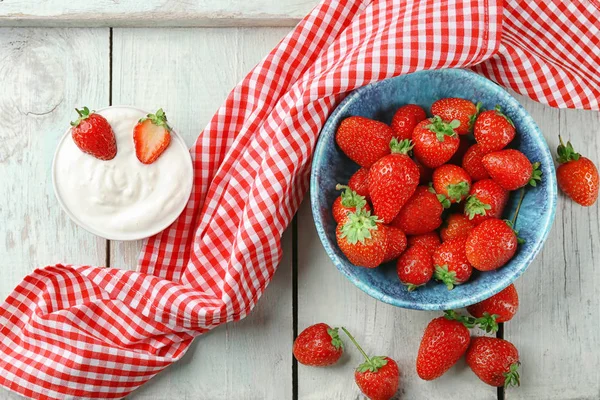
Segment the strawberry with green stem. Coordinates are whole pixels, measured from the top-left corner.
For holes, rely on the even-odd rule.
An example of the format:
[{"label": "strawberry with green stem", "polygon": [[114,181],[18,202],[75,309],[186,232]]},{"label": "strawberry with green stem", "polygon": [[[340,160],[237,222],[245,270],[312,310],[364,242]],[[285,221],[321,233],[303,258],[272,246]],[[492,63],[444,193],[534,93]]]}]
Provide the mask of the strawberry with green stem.
[{"label": "strawberry with green stem", "polygon": [[407,286],[408,292],[413,291],[419,287],[424,285],[431,280],[433,273],[433,264],[431,254],[425,246],[418,244],[408,248],[400,257],[397,263],[396,270],[400,281]]},{"label": "strawberry with green stem", "polygon": [[472,185],[470,193],[465,203],[464,214],[476,225],[489,218],[500,218],[503,212],[509,197],[509,192],[507,191],[491,179],[485,179],[476,182]]},{"label": "strawberry with green stem", "polygon": [[363,267],[370,268],[374,268],[380,265],[383,261],[387,252],[387,231],[385,226],[383,226],[377,216],[372,216],[370,212],[362,209],[360,209],[355,212],[348,213],[345,220],[337,226],[336,235],[338,246],[352,264]]},{"label": "strawberry with green stem", "polygon": [[357,209],[363,209],[367,211],[371,209],[364,197],[358,194],[347,186],[338,184],[336,186],[336,190],[343,190],[342,194],[335,200],[332,209],[334,220],[338,223],[342,222],[346,217],[348,213],[357,211]]},{"label": "strawberry with green stem", "polygon": [[293,343],[293,356],[302,364],[312,366],[328,366],[334,364],[339,360],[343,353],[343,343],[340,338],[338,332],[338,328],[332,328],[328,325],[324,323],[318,323],[307,328],[300,333]]},{"label": "strawberry with green stem", "polygon": [[460,125],[459,121],[455,120],[449,123],[444,122],[438,115],[418,123],[413,132],[414,154],[421,164],[429,168],[435,168],[448,162],[456,152],[459,146],[460,140],[454,129]]},{"label": "strawberry with green stem", "polygon": [[560,144],[557,149],[559,166],[557,167],[556,174],[559,188],[569,197],[582,206],[592,206],[597,200],[599,192],[599,173],[592,161],[576,152],[570,142],[565,145],[560,135],[559,137]]},{"label": "strawberry with green stem", "polygon": [[520,386],[520,376],[518,370],[520,365],[518,352],[515,346],[511,343],[503,339],[488,337],[473,337],[466,353],[466,363],[477,376],[484,382],[495,387],[499,387]]},{"label": "strawberry with green stem", "polygon": [[497,105],[494,110],[490,110],[480,113],[475,122],[473,130],[475,138],[483,153],[487,153],[500,150],[507,146],[514,138],[516,134],[515,126],[511,119],[502,112],[501,108]]},{"label": "strawberry with green stem", "polygon": [[433,171],[433,187],[437,193],[442,195],[449,199],[450,203],[459,203],[466,198],[470,191],[471,185],[471,178],[467,172],[462,168],[458,166],[450,164],[444,164]]},{"label": "strawberry with green stem", "polygon": [[518,310],[519,304],[519,299],[517,291],[513,283],[500,292],[480,302],[467,307],[467,311],[475,318],[490,317],[495,317],[495,322],[500,323],[506,322],[512,319]]},{"label": "strawberry with green stem", "polygon": [[372,400],[389,400],[396,394],[399,384],[399,369],[397,363],[392,359],[386,356],[379,356],[369,357],[345,327],[341,328],[363,356],[366,361],[359,365],[355,372],[355,381],[363,394]]},{"label": "strawberry with green stem", "polygon": [[115,135],[109,122],[101,115],[94,111],[90,111],[88,107],[84,107],[81,109],[75,109],[78,115],[78,120],[71,122],[71,135],[74,142],[81,151],[90,155],[98,159],[107,161],[113,159],[117,153],[117,147]]},{"label": "strawberry with green stem", "polygon": [[450,122],[455,120],[459,122],[459,124],[455,129],[456,133],[460,135],[465,135],[472,131],[473,125],[482,107],[482,103],[480,102],[476,104],[468,100],[460,98],[444,98],[434,102],[431,107],[431,113],[442,118],[443,121]]},{"label": "strawberry with green stem", "polygon": [[531,163],[527,157],[520,151],[513,149],[507,149],[489,153],[482,158],[482,163],[484,167],[493,180],[505,189],[511,191],[522,187],[528,184],[532,186],[537,186],[537,182],[541,181],[542,173],[539,162]]},{"label": "strawberry with green stem", "polygon": [[405,204],[390,225],[400,228],[408,235],[418,235],[430,232],[436,229],[441,225],[442,221],[441,217],[445,207],[450,205],[443,202],[446,200],[443,196],[439,197],[425,186],[419,186]]},{"label": "strawberry with green stem", "polygon": [[378,160],[390,153],[389,143],[393,136],[393,131],[389,126],[382,122],[359,116],[352,116],[343,120],[338,128],[335,137],[336,142],[341,149],[350,159],[358,164],[362,167],[369,167]]},{"label": "strawberry with green stem", "polygon": [[457,238],[442,243],[434,252],[432,257],[435,268],[434,276],[436,280],[440,281],[446,285],[448,290],[452,290],[455,286],[465,283],[470,277],[472,273],[472,267],[465,253],[465,238]]}]

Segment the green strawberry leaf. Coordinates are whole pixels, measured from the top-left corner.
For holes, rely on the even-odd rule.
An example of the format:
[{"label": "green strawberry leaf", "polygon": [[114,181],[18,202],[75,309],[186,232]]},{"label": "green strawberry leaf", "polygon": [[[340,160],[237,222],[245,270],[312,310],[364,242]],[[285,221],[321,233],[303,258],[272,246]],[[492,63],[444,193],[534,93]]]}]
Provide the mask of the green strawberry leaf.
[{"label": "green strawberry leaf", "polygon": [[470,116],[469,121],[469,131],[471,132],[473,129],[474,124],[481,111],[483,110],[482,106],[483,106],[482,102],[478,102],[476,105],[476,112],[472,115]]},{"label": "green strawberry leaf", "polygon": [[449,136],[452,137],[456,136],[456,132],[453,130],[460,126],[460,121],[454,120],[449,123],[444,122],[439,116],[435,116],[429,120],[432,122],[425,127],[435,134],[439,142],[444,142],[445,136]]},{"label": "green strawberry leaf", "polygon": [[564,144],[561,136],[559,136],[560,145],[557,147],[558,161],[560,164],[565,163],[571,161],[577,161],[582,156],[575,151],[569,140],[566,146]]},{"label": "green strawberry leaf", "polygon": [[359,195],[353,190],[347,186],[338,184],[336,186],[336,190],[344,190],[341,195],[341,202],[344,207],[351,208],[355,207],[357,209],[365,207],[367,203],[364,196]]},{"label": "green strawberry leaf", "polygon": [[338,329],[340,328],[329,328],[327,331],[332,340],[331,341],[332,345],[337,349],[343,348],[343,343],[340,337],[339,336]]},{"label": "green strawberry leaf", "polygon": [[155,114],[147,114],[146,118],[142,118],[138,121],[141,123],[147,120],[149,120],[155,125],[164,127],[167,131],[171,131],[171,129],[167,122],[167,117],[165,113],[161,107]]},{"label": "green strawberry leaf", "polygon": [[387,359],[383,356],[375,356],[364,362],[358,366],[357,371],[363,373],[368,371],[371,372],[376,372],[388,363]]},{"label": "green strawberry leaf", "polygon": [[389,145],[392,154],[409,154],[412,149],[413,149],[414,145],[411,140],[407,139],[401,140],[403,141],[399,141],[395,138],[392,138]]},{"label": "green strawberry leaf", "polygon": [[501,107],[498,105],[496,105],[495,110],[497,115],[501,116],[507,120],[514,129],[515,126],[512,120],[502,112]]},{"label": "green strawberry leaf", "polygon": [[487,211],[491,209],[491,205],[484,203],[478,199],[475,195],[472,195],[467,198],[465,205],[465,211],[469,219],[473,219],[476,215],[480,215],[485,216]]},{"label": "green strawberry leaf", "polygon": [[532,186],[535,187],[537,186],[537,182],[542,180],[542,172],[540,169],[540,162],[536,162],[532,164],[533,168],[533,169],[531,177],[528,183]]},{"label": "green strawberry leaf", "polygon": [[436,265],[435,267],[434,278],[439,281],[443,282],[447,286],[448,290],[452,290],[456,283],[456,271],[449,271],[447,265],[441,265],[443,266]]},{"label": "green strawberry leaf", "polygon": [[90,111],[88,107],[85,106],[81,109],[79,109],[75,108],[79,118],[75,121],[70,122],[70,124],[74,127],[78,126],[81,122],[82,121],[88,118],[91,114],[95,112],[96,111]]},{"label": "green strawberry leaf", "polygon": [[519,231],[514,228],[514,224],[512,221],[508,220],[504,220],[508,226],[512,229],[515,234],[517,238],[517,242],[518,244],[522,244],[526,243],[526,240],[520,237],[519,236]]},{"label": "green strawberry leaf", "polygon": [[516,362],[511,365],[509,370],[510,371],[503,374],[505,378],[505,382],[504,387],[507,388],[510,386],[520,386],[520,376],[518,371],[519,365],[520,367],[520,362]]},{"label": "green strawberry leaf", "polygon": [[424,285],[407,284],[406,286],[408,291],[410,292],[414,291],[418,288]]},{"label": "green strawberry leaf", "polygon": [[347,220],[341,229],[341,238],[345,238],[349,244],[355,244],[358,242],[364,243],[365,240],[372,238],[371,231],[377,230],[377,224],[378,220],[377,216],[371,216],[370,212],[362,209],[357,209],[356,212],[350,213],[347,216]]},{"label": "green strawberry leaf", "polygon": [[445,196],[441,194],[436,194],[438,200],[442,205],[444,209],[447,209],[451,207],[451,201]]},{"label": "green strawberry leaf", "polygon": [[448,197],[456,202],[460,202],[464,196],[468,195],[470,188],[470,184],[466,181],[461,181],[460,183],[447,185]]}]

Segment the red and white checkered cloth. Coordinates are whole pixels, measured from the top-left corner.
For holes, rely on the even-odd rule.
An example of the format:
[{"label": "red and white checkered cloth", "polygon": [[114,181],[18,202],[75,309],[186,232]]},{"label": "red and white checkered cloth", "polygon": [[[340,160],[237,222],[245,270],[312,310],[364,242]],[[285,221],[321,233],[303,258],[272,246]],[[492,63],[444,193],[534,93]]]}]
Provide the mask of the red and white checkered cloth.
[{"label": "red and white checkered cloth", "polygon": [[233,90],[192,148],[195,172],[194,190],[186,210],[170,228],[148,240],[139,260],[139,272],[83,266],[58,265],[36,270],[28,275],[0,307],[0,385],[25,396],[43,399],[85,398],[94,399],[119,398],[125,396],[183,355],[194,337],[225,322],[238,320],[250,312],[272,277],[281,258],[280,238],[306,191],[312,150],[328,114],[349,91],[371,82],[424,69],[469,67],[505,86],[550,106],[600,109],[600,7],[596,0],[511,0],[504,4],[499,0],[426,0],[400,1],[334,0],[321,3]]}]

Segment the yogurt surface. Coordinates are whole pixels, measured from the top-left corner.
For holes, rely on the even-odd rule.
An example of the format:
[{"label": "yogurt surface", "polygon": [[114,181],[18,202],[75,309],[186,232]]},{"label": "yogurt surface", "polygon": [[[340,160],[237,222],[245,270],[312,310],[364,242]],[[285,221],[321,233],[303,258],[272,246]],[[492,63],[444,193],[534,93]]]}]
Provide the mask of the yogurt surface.
[{"label": "yogurt surface", "polygon": [[71,218],[77,223],[91,232],[108,239],[119,240],[136,240],[156,234],[170,225],[183,210],[190,196],[193,180],[193,170],[189,152],[183,140],[172,130],[170,144],[154,163],[148,165],[140,162],[136,157],[133,139],[133,129],[139,119],[145,117],[147,112],[131,107],[110,107],[96,112],[108,120],[116,137],[117,147],[117,156],[111,160],[103,161],[82,152],[72,140],[70,128],[59,144],[55,154],[53,169],[53,180],[57,197]]}]

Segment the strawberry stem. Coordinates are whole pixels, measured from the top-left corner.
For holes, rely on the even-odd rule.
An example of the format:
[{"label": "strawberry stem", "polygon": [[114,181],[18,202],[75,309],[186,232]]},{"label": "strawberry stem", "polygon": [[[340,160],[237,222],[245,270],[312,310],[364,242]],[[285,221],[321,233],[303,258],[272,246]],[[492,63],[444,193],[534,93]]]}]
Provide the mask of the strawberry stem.
[{"label": "strawberry stem", "polygon": [[358,195],[356,192],[346,185],[336,184],[336,190],[345,190],[341,195],[341,202],[344,207],[348,207],[350,208],[355,207],[357,210],[362,209],[366,206],[366,201],[364,196]]},{"label": "strawberry stem", "polygon": [[368,357],[368,356],[354,338],[348,331],[346,328],[342,327],[341,328],[346,334],[364,357],[366,361],[358,366],[357,371],[363,373],[369,371],[374,373],[384,366],[388,363],[387,359],[385,357],[381,356]]},{"label": "strawberry stem", "polygon": [[349,338],[354,345],[356,346],[359,351],[364,357],[366,362],[370,363],[372,361],[371,360],[354,338],[345,327],[341,327],[341,328]]},{"label": "strawberry stem", "polygon": [[462,323],[466,327],[470,329],[476,327],[474,326],[479,326],[480,329],[484,330],[488,333],[494,333],[498,331],[498,325],[496,320],[499,316],[495,314],[491,315],[489,313],[485,312],[481,318],[470,317],[459,315],[456,311],[452,310],[446,310],[444,317],[449,320],[454,320]]},{"label": "strawberry stem", "polygon": [[581,155],[575,151],[569,140],[565,146],[561,136],[559,134],[559,139],[560,145],[557,147],[558,161],[561,164],[566,162],[579,160]]},{"label": "strawberry stem", "polygon": [[389,145],[392,154],[403,154],[407,155],[412,150],[414,146],[411,140],[407,139],[401,140],[403,141],[399,141],[395,138],[392,138]]},{"label": "strawberry stem", "polygon": [[520,198],[516,209],[512,219],[511,222],[512,227],[514,227],[516,223],[517,218],[524,198],[525,192],[525,188],[524,186],[521,190]]},{"label": "strawberry stem", "polygon": [[520,376],[518,371],[519,365],[520,367],[520,362],[516,361],[518,362],[512,364],[509,369],[509,372],[503,374],[505,378],[505,382],[504,387],[507,388],[510,386],[520,386]]}]

